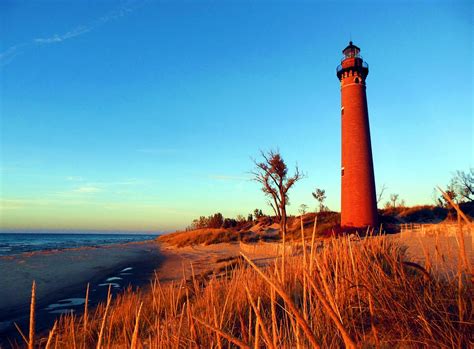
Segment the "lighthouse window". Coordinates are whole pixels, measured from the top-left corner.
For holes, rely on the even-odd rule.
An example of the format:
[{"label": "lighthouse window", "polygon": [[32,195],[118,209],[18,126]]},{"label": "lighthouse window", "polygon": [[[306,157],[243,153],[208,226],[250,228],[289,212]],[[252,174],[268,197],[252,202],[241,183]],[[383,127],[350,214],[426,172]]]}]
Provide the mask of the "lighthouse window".
[{"label": "lighthouse window", "polygon": [[342,167],[341,170],[341,176],[344,176],[344,167]]},{"label": "lighthouse window", "polygon": [[354,81],[355,81],[356,84],[359,84],[359,79],[357,76]]},{"label": "lighthouse window", "polygon": [[341,110],[341,116],[345,115],[344,114],[344,107],[342,107]]}]

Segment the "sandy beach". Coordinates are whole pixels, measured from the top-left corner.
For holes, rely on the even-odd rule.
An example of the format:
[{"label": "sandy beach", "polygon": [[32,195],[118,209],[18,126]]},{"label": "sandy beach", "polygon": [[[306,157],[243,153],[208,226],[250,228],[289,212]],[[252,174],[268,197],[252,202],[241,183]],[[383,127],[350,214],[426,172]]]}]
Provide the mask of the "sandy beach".
[{"label": "sandy beach", "polygon": [[92,247],[27,253],[11,256],[0,257],[0,264],[1,285],[0,290],[0,339],[17,334],[12,321],[17,322],[21,328],[26,328],[31,292],[32,281],[35,280],[37,287],[37,324],[38,330],[47,328],[58,314],[74,311],[79,313],[83,306],[87,283],[90,283],[90,303],[92,307],[105,298],[109,284],[114,293],[119,292],[129,285],[140,286],[147,284],[156,269],[163,259],[158,243],[154,241],[148,241]]},{"label": "sandy beach", "polygon": [[[41,332],[49,328],[59,314],[73,312],[80,315],[83,311],[84,299],[87,283],[90,283],[90,292],[89,303],[92,307],[105,300],[109,284],[114,294],[120,292],[129,285],[146,288],[154,274],[164,283],[190,278],[193,272],[199,277],[208,274],[217,273],[222,269],[234,262],[241,250],[240,243],[224,243],[206,246],[201,245],[178,248],[153,241],[147,241],[88,248],[70,249],[55,251],[28,253],[0,258],[0,275],[2,275],[2,285],[0,292],[0,344],[8,345],[6,338],[15,339],[18,343],[22,340],[14,326],[14,321],[23,329],[27,329],[32,280],[37,283],[37,331]],[[245,252],[260,265],[270,263],[276,256],[272,249],[268,250],[263,244],[257,248]]]}]

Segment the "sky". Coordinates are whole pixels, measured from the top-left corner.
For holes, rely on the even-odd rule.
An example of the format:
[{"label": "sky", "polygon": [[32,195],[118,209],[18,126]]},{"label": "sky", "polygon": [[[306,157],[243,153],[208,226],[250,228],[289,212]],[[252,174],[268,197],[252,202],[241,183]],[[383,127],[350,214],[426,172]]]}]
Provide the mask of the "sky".
[{"label": "sky", "polygon": [[195,217],[220,212],[227,217],[246,215],[258,207],[271,214],[263,193],[249,175],[261,150],[279,149],[291,172],[297,164],[306,176],[291,189],[289,213],[296,214],[301,203],[314,210],[316,203],[310,194],[316,187],[326,189],[328,208],[340,210],[340,86],[335,72],[345,46],[352,39],[369,65],[367,93],[377,190],[385,186],[384,202],[395,192],[409,205],[433,203],[433,187],[447,184],[454,171],[473,168],[473,4],[469,1],[357,1],[242,1],[6,1],[0,1],[0,195],[0,229],[76,229],[170,231],[187,226]]}]

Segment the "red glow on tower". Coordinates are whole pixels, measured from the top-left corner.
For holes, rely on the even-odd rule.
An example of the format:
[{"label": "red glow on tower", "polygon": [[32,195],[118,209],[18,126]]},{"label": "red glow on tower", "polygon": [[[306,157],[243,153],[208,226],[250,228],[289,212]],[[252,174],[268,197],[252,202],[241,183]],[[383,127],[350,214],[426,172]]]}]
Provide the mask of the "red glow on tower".
[{"label": "red glow on tower", "polygon": [[341,186],[341,226],[361,228],[369,226],[375,227],[377,223],[376,195],[368,113],[366,93],[366,78],[368,74],[368,65],[360,55],[360,49],[351,42],[343,51],[342,63],[337,68],[337,75],[340,81],[341,87],[342,151]]}]

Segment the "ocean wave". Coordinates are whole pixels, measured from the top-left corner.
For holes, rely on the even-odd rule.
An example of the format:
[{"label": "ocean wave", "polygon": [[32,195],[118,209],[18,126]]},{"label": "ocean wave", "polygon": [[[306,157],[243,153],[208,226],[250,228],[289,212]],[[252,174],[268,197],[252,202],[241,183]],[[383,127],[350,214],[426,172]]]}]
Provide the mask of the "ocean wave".
[{"label": "ocean wave", "polygon": [[72,248],[91,247],[97,247],[111,244],[124,243],[149,240],[154,239],[157,235],[143,234],[102,234],[84,233],[80,234],[76,233],[10,233],[0,233],[0,256],[13,255],[29,252],[44,251],[60,250]]}]

